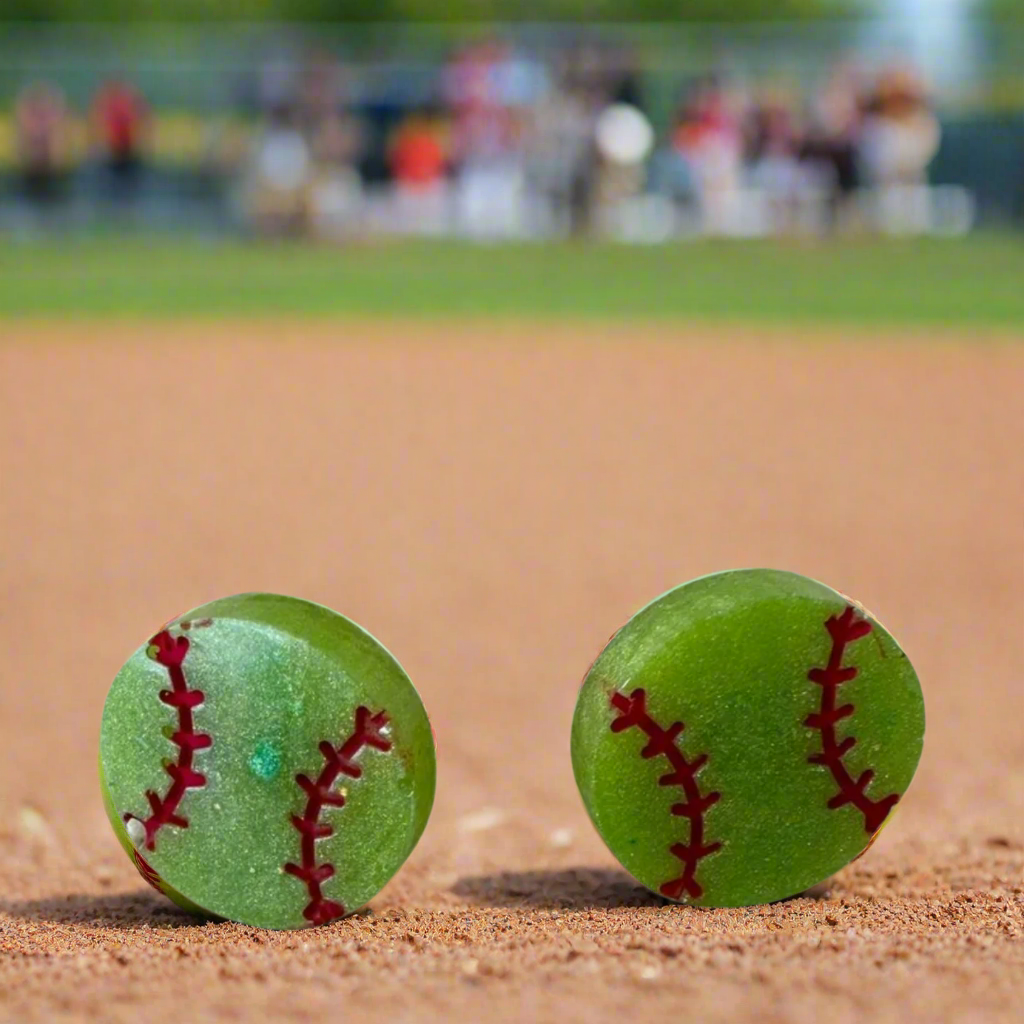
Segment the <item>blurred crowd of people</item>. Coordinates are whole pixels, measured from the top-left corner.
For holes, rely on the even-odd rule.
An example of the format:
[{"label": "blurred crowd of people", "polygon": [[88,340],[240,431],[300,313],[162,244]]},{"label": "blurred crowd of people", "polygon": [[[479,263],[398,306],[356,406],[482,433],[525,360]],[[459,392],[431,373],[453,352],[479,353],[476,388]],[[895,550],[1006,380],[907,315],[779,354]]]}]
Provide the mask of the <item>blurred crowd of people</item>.
[{"label": "blurred crowd of people", "polygon": [[603,108],[615,102],[636,101],[635,72],[613,52],[562,52],[548,63],[505,43],[489,41],[460,49],[427,80],[418,82],[412,98],[376,100],[331,57],[315,54],[303,67],[274,62],[264,68],[258,92],[266,119],[242,188],[245,206],[266,230],[290,228],[330,234],[352,230],[481,236],[524,236],[585,228],[595,168],[595,123]]},{"label": "blurred crowd of people", "polygon": [[940,148],[940,126],[922,81],[908,68],[891,67],[869,77],[852,62],[838,65],[815,94],[801,95],[770,88],[753,91],[738,89],[715,77],[704,80],[679,110],[660,164],[656,186],[670,193],[695,196],[704,230],[714,234],[744,230],[744,216],[758,218],[770,229],[780,231],[815,225],[838,228],[863,220],[863,205],[855,201],[867,189],[881,202],[887,224],[900,215],[901,204],[923,194],[928,168]]},{"label": "blurred crowd of people", "polygon": [[[656,238],[685,230],[693,233],[746,235],[846,228],[865,224],[863,196],[872,196],[876,228],[890,223],[924,226],[927,170],[939,147],[940,127],[923,83],[908,67],[891,67],[869,74],[851,61],[841,64],[811,93],[752,86],[725,74],[705,75],[687,84],[669,124],[657,131],[639,65],[622,47],[565,49],[542,59],[511,44],[492,40],[463,47],[400,97],[375,94],[364,68],[351,67],[323,52],[299,61],[276,59],[263,64],[245,93],[254,132],[231,165],[231,196],[239,216],[258,233],[340,238],[369,232],[501,238],[604,233]],[[128,82],[106,82],[91,102],[89,132],[115,193],[130,197],[140,184],[153,120],[143,99]],[[26,86],[15,105],[17,144],[25,195],[41,204],[59,199],[63,178],[67,101],[51,84]]]}]

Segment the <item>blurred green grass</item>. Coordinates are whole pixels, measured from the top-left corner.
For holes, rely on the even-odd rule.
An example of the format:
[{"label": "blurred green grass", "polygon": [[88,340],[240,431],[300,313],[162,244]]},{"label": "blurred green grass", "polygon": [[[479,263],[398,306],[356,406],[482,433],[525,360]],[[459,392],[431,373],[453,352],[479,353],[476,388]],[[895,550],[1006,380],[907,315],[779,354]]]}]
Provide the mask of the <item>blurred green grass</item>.
[{"label": "blurred green grass", "polygon": [[583,243],[478,245],[450,242],[381,242],[332,247],[287,243],[236,243],[156,240],[130,237],[0,245],[0,317],[354,315],[419,317],[592,318],[619,320],[730,320],[763,323],[829,323],[1007,328],[1024,327],[1024,236],[979,235],[966,240],[855,240],[808,242],[702,242],[643,247]]}]

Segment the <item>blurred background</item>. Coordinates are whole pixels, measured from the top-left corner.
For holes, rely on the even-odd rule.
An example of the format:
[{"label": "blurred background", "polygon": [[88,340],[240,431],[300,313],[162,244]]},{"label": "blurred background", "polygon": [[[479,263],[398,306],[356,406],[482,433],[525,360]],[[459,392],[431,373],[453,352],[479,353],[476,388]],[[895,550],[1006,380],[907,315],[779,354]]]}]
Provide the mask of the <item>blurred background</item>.
[{"label": "blurred background", "polygon": [[737,0],[540,0],[525,7],[510,0],[195,0],[141,3],[123,0],[5,0],[0,13],[0,234],[8,238],[119,229],[344,241],[377,235],[536,241],[585,236],[649,243],[699,235],[740,237],[847,234],[962,235],[981,228],[1024,228],[1024,6],[1014,0]]}]

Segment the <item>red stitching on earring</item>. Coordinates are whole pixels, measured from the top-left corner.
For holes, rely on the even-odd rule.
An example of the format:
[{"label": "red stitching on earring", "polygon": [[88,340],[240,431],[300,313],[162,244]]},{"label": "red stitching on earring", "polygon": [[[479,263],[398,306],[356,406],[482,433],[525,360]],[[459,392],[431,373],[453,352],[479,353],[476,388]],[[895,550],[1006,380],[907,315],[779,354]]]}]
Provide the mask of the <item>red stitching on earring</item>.
[{"label": "red stitching on earring", "polygon": [[684,892],[696,900],[703,895],[703,889],[696,879],[698,861],[722,848],[722,842],[704,843],[704,814],[722,797],[719,792],[701,793],[695,777],[709,759],[703,753],[690,762],[675,744],[685,725],[676,721],[667,730],[661,727],[647,714],[645,690],[637,689],[628,697],[618,691],[611,694],[611,705],[621,713],[611,724],[611,732],[618,733],[637,726],[650,740],[640,753],[646,759],[664,755],[673,770],[659,779],[660,786],[681,786],[686,798],[685,802],[674,804],[670,810],[673,815],[688,818],[691,824],[688,844],[676,843],[668,848],[683,864],[683,875],[660,886],[660,892],[671,899],[679,899]]},{"label": "red stitching on earring", "polygon": [[206,778],[192,768],[194,752],[212,747],[211,736],[194,731],[192,711],[204,702],[204,693],[199,690],[190,690],[182,668],[191,642],[184,636],[174,637],[165,629],[149,641],[150,656],[168,670],[172,689],[160,691],[159,699],[165,704],[178,710],[178,728],[169,738],[179,749],[178,760],[164,766],[173,783],[164,797],[149,789],[145,795],[152,811],[147,819],[140,819],[130,813],[123,816],[126,823],[133,818],[141,821],[145,829],[145,848],[155,850],[155,837],[160,828],[166,825],[188,828],[188,820],[176,811],[188,789],[200,788],[206,784]]},{"label": "red stitching on earring", "polygon": [[366,707],[361,706],[356,710],[354,732],[337,751],[326,739],[318,746],[326,762],[316,781],[301,773],[296,775],[295,781],[308,797],[303,816],[291,815],[291,822],[301,835],[301,865],[286,863],[283,869],[306,884],[310,899],[302,914],[312,925],[319,925],[346,914],[343,904],[323,897],[321,885],[335,874],[335,867],[329,862],[316,862],[315,841],[334,835],[333,827],[318,820],[324,806],[340,808],[345,805],[345,796],[331,789],[340,774],[357,780],[362,774],[362,768],[352,760],[365,745],[382,752],[389,752],[393,744],[382,733],[389,720],[384,711],[372,715]]},{"label": "red stitching on earring", "polygon": [[839,616],[831,616],[824,624],[833,642],[827,665],[810,669],[806,677],[823,688],[820,709],[805,719],[804,726],[821,731],[822,751],[809,757],[809,763],[826,767],[839,787],[839,792],[828,801],[827,807],[834,810],[850,803],[864,815],[865,830],[871,834],[875,834],[899,799],[899,794],[891,794],[877,801],[868,797],[865,792],[875,773],[869,767],[854,781],[842,759],[858,741],[851,735],[837,742],[835,724],[855,713],[854,705],[849,703],[837,707],[837,694],[839,686],[857,677],[859,668],[841,666],[847,645],[867,636],[872,630],[871,623],[857,616],[853,607],[848,605]]},{"label": "red stitching on earring", "polygon": [[158,891],[163,893],[160,876],[158,874],[141,855],[137,850],[132,850],[132,858],[140,874],[148,884]]}]

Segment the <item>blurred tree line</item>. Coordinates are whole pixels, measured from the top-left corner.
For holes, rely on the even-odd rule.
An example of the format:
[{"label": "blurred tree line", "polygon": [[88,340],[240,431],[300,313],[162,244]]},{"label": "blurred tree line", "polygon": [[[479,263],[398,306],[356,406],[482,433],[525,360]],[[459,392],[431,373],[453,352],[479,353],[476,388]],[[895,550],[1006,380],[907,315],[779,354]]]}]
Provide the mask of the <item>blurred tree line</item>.
[{"label": "blurred tree line", "polygon": [[996,20],[1005,21],[1013,21],[1024,23],[1024,0],[987,0],[986,6],[991,14]]},{"label": "blurred tree line", "polygon": [[421,21],[428,22],[461,21],[617,21],[626,22],[800,20],[847,15],[858,6],[859,0],[533,0],[529,4],[519,0],[0,0],[0,21],[16,22],[107,21],[125,22],[188,21],[311,21],[316,22]]}]

